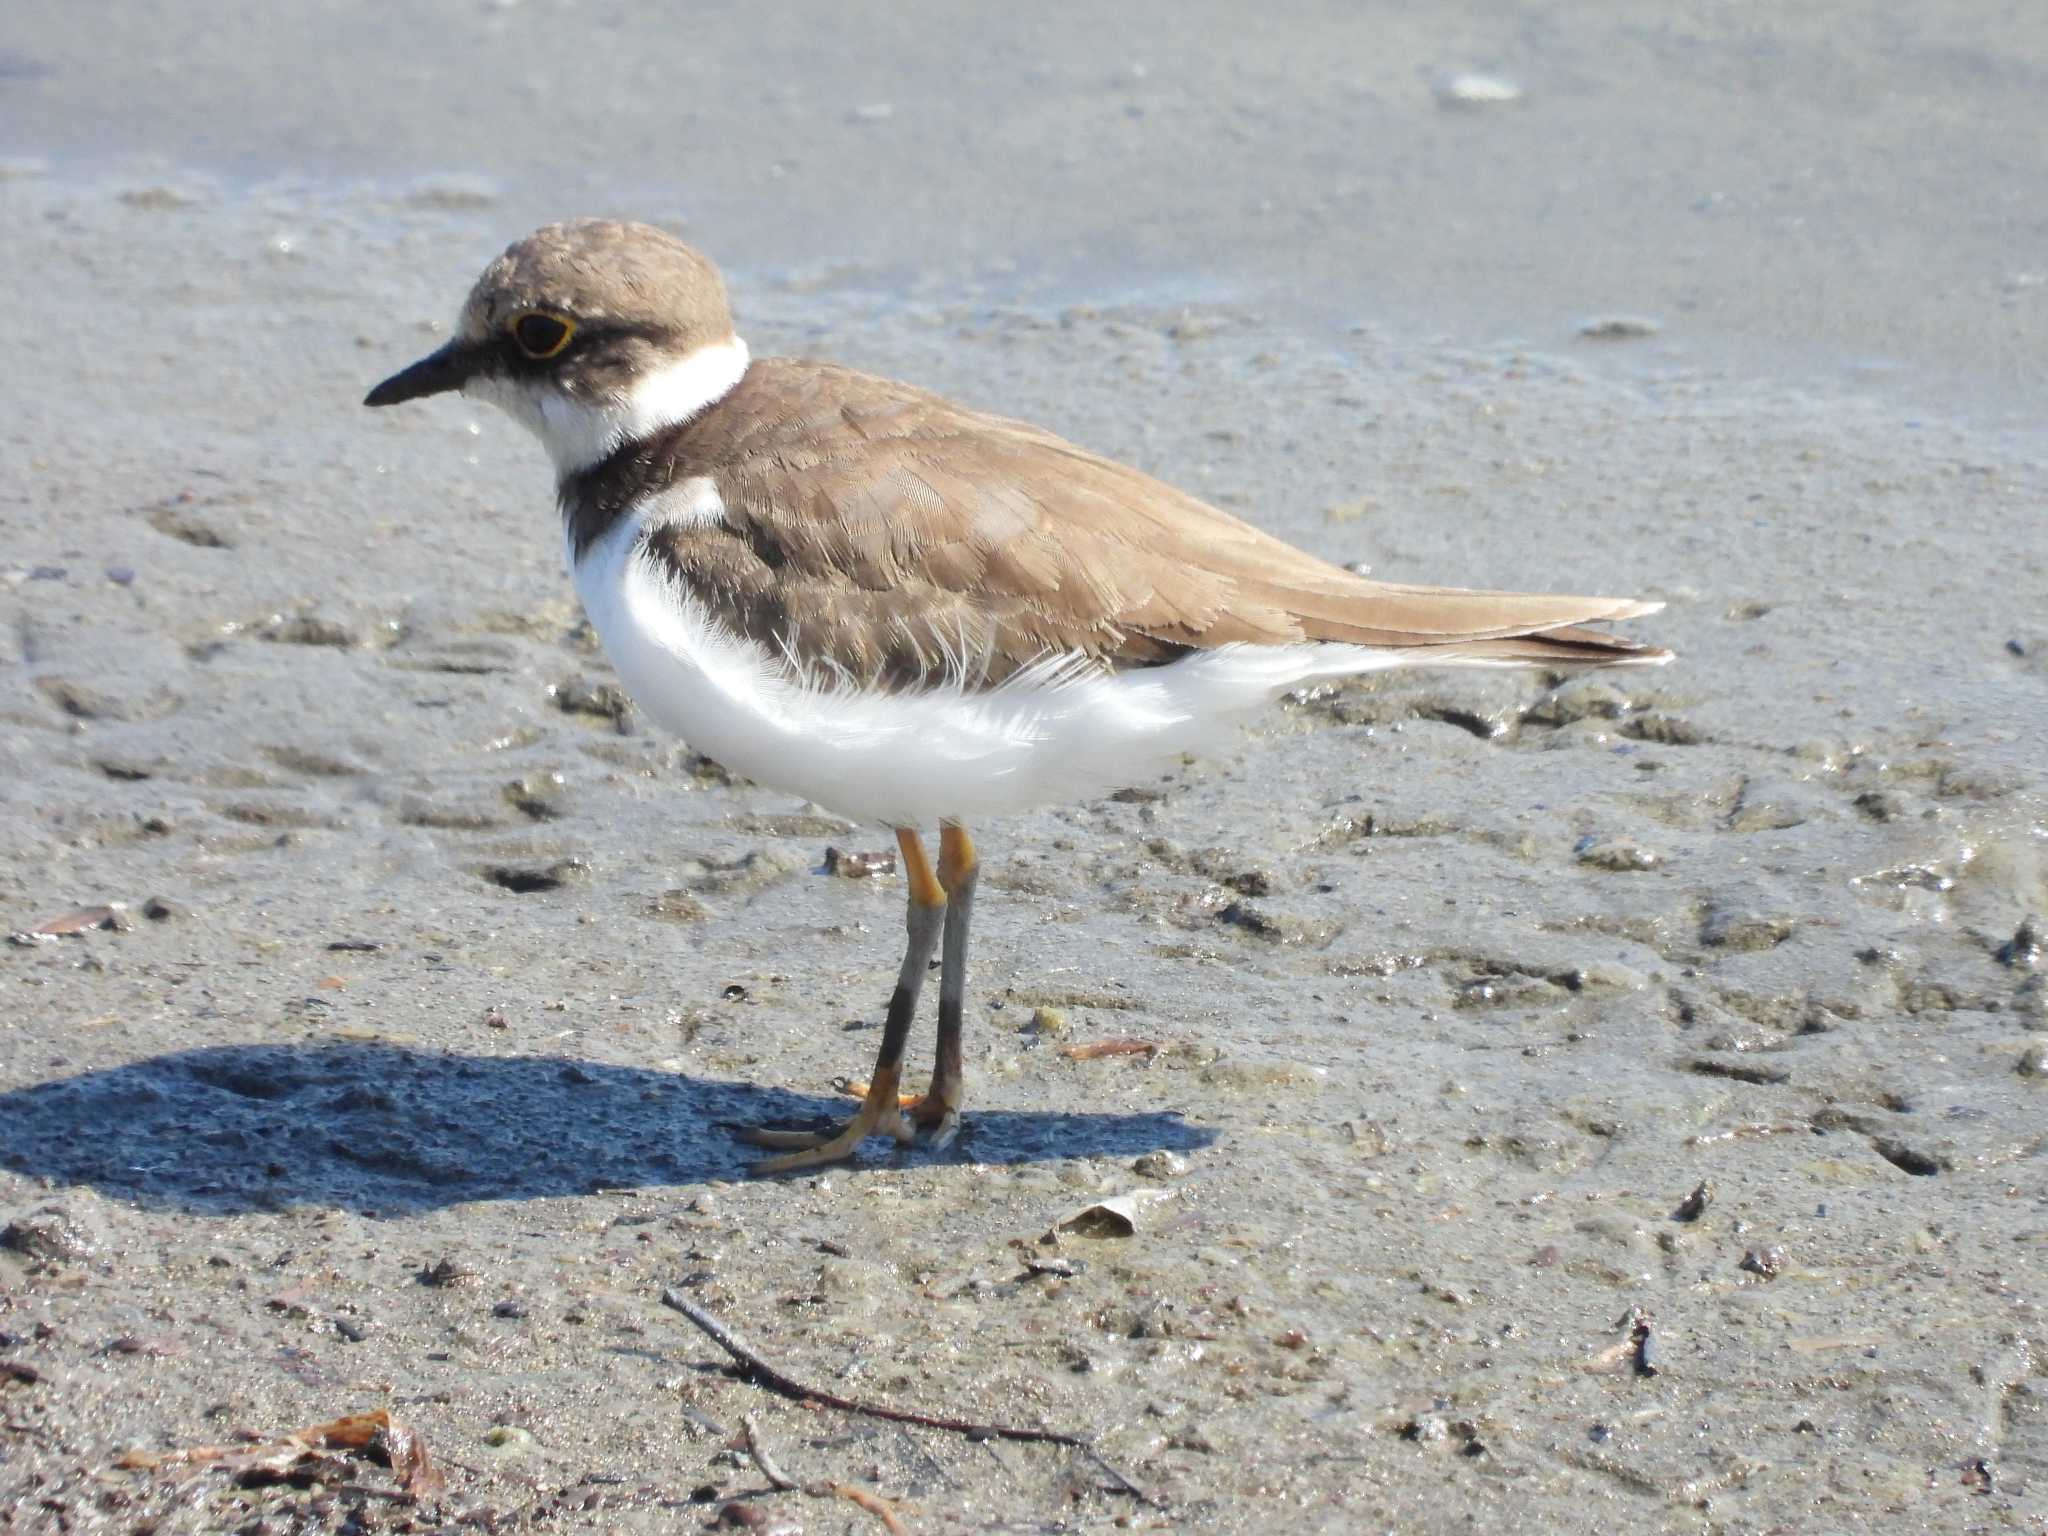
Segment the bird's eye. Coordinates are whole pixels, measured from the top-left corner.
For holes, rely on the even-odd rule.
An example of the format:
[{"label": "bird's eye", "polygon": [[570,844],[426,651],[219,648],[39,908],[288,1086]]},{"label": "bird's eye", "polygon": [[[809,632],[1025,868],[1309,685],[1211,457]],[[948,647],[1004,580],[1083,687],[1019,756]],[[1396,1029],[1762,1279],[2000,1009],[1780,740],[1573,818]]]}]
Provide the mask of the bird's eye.
[{"label": "bird's eye", "polygon": [[560,316],[540,311],[528,311],[513,318],[509,326],[513,340],[524,355],[532,360],[545,360],[560,355],[576,331],[574,323]]}]

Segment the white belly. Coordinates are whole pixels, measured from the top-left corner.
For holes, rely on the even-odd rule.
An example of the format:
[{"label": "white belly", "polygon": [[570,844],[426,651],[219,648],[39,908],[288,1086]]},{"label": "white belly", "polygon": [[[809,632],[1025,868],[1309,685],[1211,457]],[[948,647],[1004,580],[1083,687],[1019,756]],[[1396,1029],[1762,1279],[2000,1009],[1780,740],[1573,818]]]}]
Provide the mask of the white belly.
[{"label": "white belly", "polygon": [[915,691],[893,693],[794,678],[784,658],[724,627],[640,544],[644,527],[677,515],[709,519],[723,512],[694,482],[629,515],[571,565],[576,588],[620,680],[641,710],[731,771],[854,818],[917,828],[941,819],[974,820],[1039,804],[1084,799],[1148,777],[1186,751],[1212,747],[1280,692],[1306,681],[1401,664],[1398,653],[1341,645],[1234,646],[1198,653],[1164,666],[1107,674],[1069,658],[1051,657],[993,689],[970,690],[951,680]]}]

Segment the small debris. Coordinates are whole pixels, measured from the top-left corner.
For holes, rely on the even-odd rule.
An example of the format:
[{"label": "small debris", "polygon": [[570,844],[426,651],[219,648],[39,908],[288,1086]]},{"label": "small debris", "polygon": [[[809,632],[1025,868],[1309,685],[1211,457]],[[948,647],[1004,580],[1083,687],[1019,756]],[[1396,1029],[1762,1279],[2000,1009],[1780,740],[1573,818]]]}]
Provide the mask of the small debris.
[{"label": "small debris", "polygon": [[385,1462],[400,1479],[399,1497],[411,1502],[440,1496],[444,1482],[429,1457],[422,1437],[381,1408],[369,1413],[350,1415],[299,1430],[275,1441],[239,1446],[208,1446],[169,1452],[129,1451],[113,1464],[123,1470],[153,1471],[168,1466],[201,1464],[229,1473],[243,1487],[288,1480],[298,1471],[316,1471],[331,1460],[320,1453],[333,1450],[361,1450]]},{"label": "small debris", "polygon": [[896,874],[897,869],[897,853],[891,850],[859,851],[843,850],[835,846],[828,846],[824,855],[824,865],[827,873],[841,878],[854,879],[866,879]]},{"label": "small debris", "polygon": [[1524,91],[1519,85],[1502,77],[1476,72],[1464,72],[1440,82],[1434,91],[1440,107],[1456,110],[1470,110],[1516,103],[1523,99]]},{"label": "small debris", "polygon": [[161,922],[184,917],[187,910],[181,905],[161,896],[150,896],[142,905],[141,910],[144,917],[152,922]]},{"label": "small debris", "polygon": [[1593,318],[1581,324],[1579,334],[1582,338],[1601,341],[1614,341],[1644,339],[1658,335],[1662,327],[1659,322],[1648,317],[1629,315],[1613,315]]},{"label": "small debris", "polygon": [[623,689],[616,683],[595,684],[579,675],[563,683],[551,686],[546,690],[563,713],[583,715],[610,721],[620,734],[630,734],[631,704]]},{"label": "small debris", "polygon": [[1587,1360],[1581,1368],[1594,1373],[1618,1371],[1627,1367],[1642,1376],[1658,1375],[1661,1371],[1650,1313],[1639,1305],[1631,1306],[1616,1325],[1622,1336]]},{"label": "small debris", "polygon": [[856,1504],[879,1520],[890,1536],[908,1536],[893,1504],[879,1495],[853,1484],[831,1483],[824,1486],[830,1494]]},{"label": "small debris", "polygon": [[1791,937],[1798,926],[1798,919],[1789,914],[1756,911],[1738,907],[1716,906],[1708,914],[1701,927],[1700,938],[1705,945],[1740,952],[1762,951],[1774,948]]},{"label": "small debris", "polygon": [[450,1257],[443,1257],[432,1265],[420,1271],[417,1277],[420,1284],[430,1287],[451,1287],[471,1282],[476,1278],[475,1271]]},{"label": "small debris", "polygon": [[742,1422],[745,1447],[757,1470],[779,1491],[793,1491],[800,1485],[784,1471],[764,1447],[758,1422],[754,1414],[743,1415]]},{"label": "small debris", "polygon": [[2004,965],[2014,969],[2038,969],[2042,966],[2044,949],[2041,918],[2035,914],[2030,914],[2022,920],[2009,940],[1997,950],[1996,958]]},{"label": "small debris", "polygon": [[1069,1060],[1086,1061],[1109,1057],[1135,1055],[1155,1056],[1161,1048],[1157,1042],[1127,1039],[1113,1039],[1077,1044],[1061,1047],[1059,1054]]},{"label": "small debris", "polygon": [[1637,1375],[1648,1377],[1662,1374],[1652,1321],[1648,1313],[1639,1308],[1632,1308],[1628,1319],[1632,1322],[1631,1338],[1634,1348],[1634,1365]]},{"label": "small debris", "polygon": [[1059,1223],[1057,1230],[1090,1237],[1127,1237],[1136,1234],[1141,1214],[1149,1207],[1175,1198],[1170,1190],[1143,1187],[1118,1196],[1091,1203]]},{"label": "small debris", "polygon": [[360,637],[352,627],[336,619],[316,613],[304,612],[287,617],[277,614],[258,631],[261,639],[273,643],[344,649],[354,648],[361,643]]},{"label": "small debris", "polygon": [[500,1458],[509,1459],[526,1455],[538,1449],[539,1441],[531,1431],[520,1425],[500,1423],[492,1426],[483,1433],[482,1440],[484,1446]]},{"label": "small debris", "polygon": [[643,914],[651,918],[676,922],[691,922],[702,921],[711,915],[710,909],[692,893],[682,888],[671,888],[647,899]]},{"label": "small debris", "polygon": [[1056,1037],[1066,1032],[1067,1022],[1065,1015],[1059,1008],[1041,1006],[1034,1009],[1029,1019],[1020,1028],[1020,1032],[1046,1037]]},{"label": "small debris", "polygon": [[2015,1063],[2015,1072],[2022,1077],[2035,1078],[2048,1077],[2048,1046],[2036,1044],[2027,1049]]},{"label": "small debris", "polygon": [[1025,1272],[1031,1275],[1058,1278],[1074,1278],[1084,1271],[1086,1266],[1080,1261],[1062,1257],[1039,1257],[1027,1255],[1023,1260]]},{"label": "small debris", "polygon": [[1786,1262],[1786,1254],[1780,1246],[1772,1245],[1759,1248],[1751,1248],[1745,1252],[1739,1264],[1740,1269],[1756,1274],[1767,1280],[1775,1279],[1782,1271]]},{"label": "small debris", "polygon": [[35,1368],[24,1363],[13,1361],[0,1361],[0,1381],[24,1385],[35,1385],[43,1379]]},{"label": "small debris", "polygon": [[381,950],[383,946],[380,942],[358,939],[342,939],[329,942],[326,947],[329,951],[340,952],[375,952]]},{"label": "small debris", "polygon": [[1612,872],[1650,872],[1662,866],[1665,856],[1657,850],[1627,838],[1619,837],[1585,842],[1577,851],[1578,863]]},{"label": "small debris", "polygon": [[46,1263],[76,1262],[93,1257],[97,1244],[63,1207],[47,1206],[11,1221],[0,1231],[0,1248],[16,1252],[31,1260]]},{"label": "small debris", "polygon": [[1714,1200],[1714,1190],[1711,1182],[1702,1180],[1679,1204],[1673,1211],[1671,1219],[1683,1223],[1697,1222]]},{"label": "small debris", "polygon": [[489,865],[478,870],[481,877],[504,890],[517,894],[531,894],[554,890],[589,879],[590,867],[586,860],[571,857],[546,865]]},{"label": "small debris", "polygon": [[99,930],[125,932],[132,928],[132,920],[127,917],[125,904],[113,903],[78,909],[44,921],[31,928],[11,935],[11,942],[21,947],[29,947],[61,937],[79,936],[89,931]]},{"label": "small debris", "polygon": [[1185,1158],[1169,1150],[1156,1150],[1141,1155],[1133,1161],[1132,1170],[1141,1177],[1156,1180],[1164,1180],[1183,1176],[1188,1170],[1189,1164]]}]

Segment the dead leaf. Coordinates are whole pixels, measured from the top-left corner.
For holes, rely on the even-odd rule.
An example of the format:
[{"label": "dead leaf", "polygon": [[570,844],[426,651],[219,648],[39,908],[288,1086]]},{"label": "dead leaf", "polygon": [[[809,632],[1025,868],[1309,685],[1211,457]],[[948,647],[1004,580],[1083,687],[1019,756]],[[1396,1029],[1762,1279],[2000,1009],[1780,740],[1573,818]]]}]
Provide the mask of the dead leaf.
[{"label": "dead leaf", "polygon": [[13,943],[23,946],[31,946],[59,937],[74,936],[96,929],[127,932],[132,926],[132,921],[127,915],[125,904],[115,903],[78,909],[47,920],[12,936]]},{"label": "dead leaf", "polygon": [[398,1477],[404,1497],[415,1501],[440,1495],[445,1483],[428,1456],[422,1436],[381,1408],[368,1413],[345,1416],[296,1431],[280,1439],[252,1446],[203,1446],[168,1452],[128,1451],[114,1462],[118,1469],[151,1471],[174,1465],[210,1465],[233,1475],[239,1483],[277,1481],[312,1470],[309,1464],[329,1460],[319,1453],[330,1450],[366,1451],[382,1457]]}]

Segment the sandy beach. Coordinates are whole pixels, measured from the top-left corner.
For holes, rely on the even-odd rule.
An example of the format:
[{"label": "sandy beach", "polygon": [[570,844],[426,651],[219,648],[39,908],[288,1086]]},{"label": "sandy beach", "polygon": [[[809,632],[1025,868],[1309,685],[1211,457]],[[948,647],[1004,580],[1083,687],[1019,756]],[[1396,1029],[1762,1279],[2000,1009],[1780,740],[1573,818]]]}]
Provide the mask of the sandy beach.
[{"label": "sandy beach", "polygon": [[[0,513],[0,1114],[0,1531],[681,1531],[883,1532],[868,1491],[909,1531],[2048,1531],[2048,936],[2048,18],[2003,5],[1816,4],[1791,15],[1506,4],[1238,7],[740,8],[436,1],[390,14],[208,3],[114,14],[28,3],[0,31],[0,261],[12,276]],[[1680,652],[1657,672],[1378,677],[1287,699],[1231,750],[1103,799],[988,826],[968,1021],[969,1125],[956,1147],[759,1182],[726,1126],[823,1118],[869,1063],[901,938],[902,882],[832,872],[889,836],[731,777],[631,708],[574,605],[541,451],[509,420],[459,398],[373,416],[363,390],[437,342],[482,263],[538,221],[586,212],[660,221],[718,260],[754,351],[830,357],[1041,423],[1386,580],[1627,593],[1669,604],[1630,631]],[[441,1490],[346,1449],[284,1481],[156,1456],[254,1443],[381,1408],[424,1440]],[[799,1405],[741,1376],[662,1291],[717,1315],[790,1377],[876,1405],[1088,1437],[1098,1455]],[[747,1417],[801,1491],[775,1491],[739,1443]],[[1135,1231],[1084,1213],[1135,1194]]]}]

